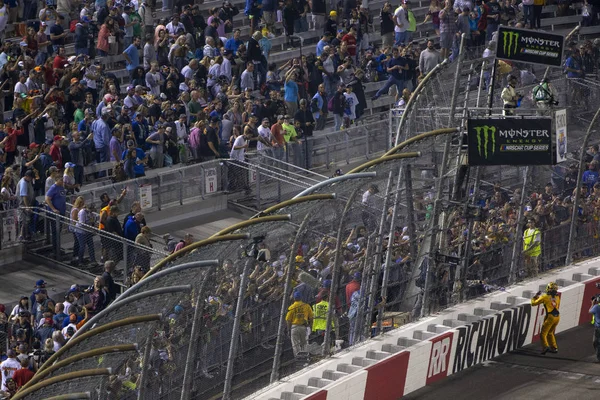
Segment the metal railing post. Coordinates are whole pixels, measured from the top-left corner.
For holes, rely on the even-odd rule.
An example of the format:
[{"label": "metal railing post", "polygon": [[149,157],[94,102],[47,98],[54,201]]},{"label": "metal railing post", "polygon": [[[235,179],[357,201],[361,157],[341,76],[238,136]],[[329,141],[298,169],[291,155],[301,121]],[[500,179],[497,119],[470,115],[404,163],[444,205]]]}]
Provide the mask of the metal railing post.
[{"label": "metal railing post", "polygon": [[[256,169],[256,204],[257,210],[261,210],[261,185],[260,181],[261,181],[260,177],[260,173],[258,169]],[[252,167],[251,165],[250,168],[250,174],[253,174]]]},{"label": "metal railing post", "polygon": [[517,270],[519,262],[522,258],[520,256],[520,250],[522,242],[522,234],[525,221],[524,214],[525,199],[527,198],[526,193],[526,189],[530,176],[530,167],[526,166],[525,175],[523,181],[521,197],[519,200],[519,206],[516,233],[515,231],[509,275],[509,284],[514,284],[516,280],[518,270]]},{"label": "metal railing post", "polygon": [[184,174],[183,170],[179,170],[180,181],[179,188],[179,201],[180,205],[183,205],[183,189],[184,181],[183,183]]},{"label": "metal railing post", "polygon": [[234,361],[236,356],[243,310],[244,295],[248,281],[249,270],[253,267],[255,260],[252,258],[247,258],[246,262],[245,262],[240,282],[240,286],[238,296],[231,340],[229,354],[227,362],[226,373],[223,392],[223,400],[231,400],[232,383],[234,372]]},{"label": "metal railing post", "polygon": [[[129,253],[130,249],[128,243],[126,242],[124,243],[123,244],[123,249],[124,269],[124,278],[125,280],[128,276]],[[131,249],[131,251],[136,251],[133,249]]]},{"label": "metal railing post", "polygon": [[158,191],[157,189],[158,195],[157,193],[158,204],[157,206],[159,211],[163,210],[162,209],[162,195],[161,191],[162,185],[162,175],[158,175]]},{"label": "metal railing post", "polygon": [[152,335],[149,335],[146,343],[144,347],[144,351],[142,359],[142,367],[140,375],[140,381],[137,399],[140,400],[144,400],[146,397],[146,392],[148,385],[150,363],[149,362],[152,346]]}]

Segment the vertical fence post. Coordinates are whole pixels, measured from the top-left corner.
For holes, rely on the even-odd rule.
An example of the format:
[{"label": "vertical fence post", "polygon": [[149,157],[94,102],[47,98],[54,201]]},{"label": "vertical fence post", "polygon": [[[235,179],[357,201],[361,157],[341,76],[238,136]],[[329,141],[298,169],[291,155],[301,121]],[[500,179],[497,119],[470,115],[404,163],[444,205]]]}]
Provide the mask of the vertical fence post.
[{"label": "vertical fence post", "polygon": [[[370,261],[373,251],[375,233],[373,233],[367,237],[367,243],[362,274],[362,279],[360,287],[360,292],[359,303],[356,316],[353,322],[354,326],[349,327],[353,329],[355,342],[360,342],[364,340],[364,338],[368,336],[368,331],[364,328],[370,326],[370,315],[368,321],[365,321],[364,305],[369,293],[367,291],[369,287],[369,278],[372,264]],[[350,299],[346,299],[348,310],[351,304]]]},{"label": "vertical fence post", "polygon": [[150,364],[149,360],[152,347],[152,335],[149,335],[147,339],[146,343],[144,347],[144,352],[142,358],[142,367],[140,377],[140,381],[137,399],[140,400],[146,400],[146,393],[150,371]]},{"label": "vertical fence post", "polygon": [[339,286],[341,264],[342,262],[342,236],[346,223],[346,217],[360,189],[358,188],[351,194],[346,202],[345,207],[342,213],[339,224],[337,233],[335,257],[334,260],[334,266],[332,274],[331,286],[328,300],[329,304],[326,321],[326,327],[322,353],[324,356],[329,355],[331,343],[331,325],[334,317],[335,307],[335,300]]},{"label": "vertical fence post", "polygon": [[[130,247],[128,243],[130,241],[126,239],[123,243],[123,249],[124,269],[124,279],[127,279],[128,268],[129,258],[129,251],[134,251],[134,249]],[[118,244],[120,242],[117,242],[117,246]]]},{"label": "vertical fence post", "polygon": [[196,301],[187,354],[182,386],[181,400],[189,400],[191,397],[192,381],[197,350],[197,344],[201,331],[203,317],[205,292],[206,284],[212,273],[214,267],[210,266],[207,270],[197,293],[196,294]]},{"label": "vertical fence post", "polygon": [[249,270],[253,267],[255,260],[252,258],[248,257],[244,265],[243,272],[241,277],[235,315],[229,353],[226,370],[226,373],[223,392],[223,400],[230,400],[231,398],[232,383],[234,372],[234,361],[236,357],[241,323],[241,319],[243,312],[243,305],[244,295],[248,281]]},{"label": "vertical fence post", "polygon": [[[261,185],[260,181],[261,181],[260,177],[260,173],[258,168],[257,167],[255,172],[256,174],[256,206],[257,210],[261,210]],[[253,175],[254,171],[253,172],[252,167],[249,163],[250,168],[249,169],[251,177]]]},{"label": "vertical fence post", "polygon": [[328,136],[326,136],[326,168],[329,169],[330,169],[331,160],[330,155],[330,140]]},{"label": "vertical fence post", "polygon": [[[426,266],[425,282],[421,302],[421,316],[427,315],[429,306],[429,294],[428,292],[430,283],[431,264],[435,262],[435,257],[431,257],[431,254],[437,251],[437,235],[438,231],[443,231],[443,227],[439,226],[439,216],[441,207],[444,184],[444,178],[448,168],[450,147],[452,138],[452,135],[448,135],[445,142],[439,176],[436,183],[436,193],[431,214],[431,221],[429,229],[429,241],[425,257],[430,256]],[[464,58],[465,52],[466,35],[462,34],[459,52],[459,56],[457,61],[453,87],[453,91],[451,100],[449,122],[450,126],[454,126],[455,122],[455,118],[456,104],[458,95],[460,72],[460,67]]]},{"label": "vertical fence post", "polygon": [[310,219],[310,212],[304,218],[298,229],[291,247],[287,268],[285,271],[284,291],[282,297],[282,301],[277,334],[273,364],[270,377],[270,383],[276,382],[279,378],[279,371],[281,360],[280,360],[283,349],[283,345],[285,338],[285,319],[288,307],[293,276],[295,271],[295,256],[300,243],[300,239],[304,233],[307,225]]},{"label": "vertical fence post", "polygon": [[[396,222],[398,208],[400,201],[401,194],[402,170],[403,166],[401,161],[401,165],[398,170],[397,181],[394,197],[394,202],[392,208],[392,215],[390,223],[388,245],[388,249],[386,252],[386,256],[385,260],[381,291],[381,298],[385,301],[387,294],[387,286],[389,278],[389,274],[394,242],[395,234],[394,234]],[[384,310],[382,310],[378,313],[377,324],[377,330],[378,334],[383,334],[382,326]],[[384,208],[383,215],[387,215],[387,208]],[[382,224],[384,224],[386,220],[382,220]],[[388,189],[390,184],[388,182]]]},{"label": "vertical fence post", "polygon": [[516,281],[519,263],[521,259],[520,252],[522,241],[521,241],[523,229],[525,223],[524,212],[524,204],[526,197],[526,190],[530,176],[530,168],[528,165],[525,170],[525,174],[523,181],[521,197],[519,200],[519,205],[517,225],[513,244],[509,275],[509,284],[514,284]]},{"label": "vertical fence post", "polygon": [[180,181],[179,188],[179,201],[180,205],[183,205],[183,190],[184,184],[183,180],[184,176],[184,172],[183,170],[179,170],[179,183]]},{"label": "vertical fence post", "polygon": [[158,186],[157,190],[158,194],[157,193],[158,204],[157,206],[159,211],[163,210],[162,209],[162,175],[159,174],[158,177],[158,182],[157,186]]}]

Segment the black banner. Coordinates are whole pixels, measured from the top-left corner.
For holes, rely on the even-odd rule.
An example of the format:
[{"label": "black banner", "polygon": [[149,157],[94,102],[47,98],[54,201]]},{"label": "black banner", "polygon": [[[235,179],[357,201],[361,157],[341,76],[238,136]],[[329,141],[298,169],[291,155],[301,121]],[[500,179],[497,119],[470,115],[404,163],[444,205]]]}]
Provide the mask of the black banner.
[{"label": "black banner", "polygon": [[496,52],[496,57],[500,59],[509,60],[520,62],[541,64],[558,67],[562,66],[562,60],[564,44],[564,36],[537,31],[500,26],[498,32],[498,42]]},{"label": "black banner", "polygon": [[485,119],[468,119],[468,147],[469,165],[553,165],[551,118],[521,119],[489,118]]}]

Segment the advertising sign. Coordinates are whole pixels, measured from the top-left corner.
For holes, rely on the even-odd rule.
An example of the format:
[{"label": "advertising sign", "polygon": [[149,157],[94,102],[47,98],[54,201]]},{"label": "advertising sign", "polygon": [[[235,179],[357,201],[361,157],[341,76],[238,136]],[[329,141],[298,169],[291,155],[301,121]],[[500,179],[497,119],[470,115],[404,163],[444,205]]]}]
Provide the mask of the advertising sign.
[{"label": "advertising sign", "polygon": [[484,119],[468,119],[468,147],[469,165],[473,166],[480,165],[553,165],[551,118],[520,119],[486,118]]},{"label": "advertising sign", "polygon": [[142,210],[146,210],[152,208],[152,186],[149,184],[145,185],[140,186],[140,203]]},{"label": "advertising sign", "polygon": [[204,171],[205,193],[209,194],[210,193],[215,193],[217,190],[217,172],[216,168],[206,168]]},{"label": "advertising sign", "polygon": [[453,334],[451,331],[442,335],[438,336],[430,340],[432,344],[426,384],[429,385],[437,381],[447,377],[449,369],[452,346]]},{"label": "advertising sign", "polygon": [[500,59],[529,63],[541,64],[558,67],[562,66],[562,59],[564,44],[564,36],[537,31],[500,26],[498,32],[498,42],[496,52],[496,57]]},{"label": "advertising sign", "polygon": [[556,163],[560,163],[567,160],[567,120],[566,109],[565,109],[555,111],[556,143]]},{"label": "advertising sign", "polygon": [[13,242],[17,241],[18,236],[17,233],[18,227],[17,210],[8,210],[4,215],[2,219],[2,230],[3,228],[2,237],[2,242],[5,243]]}]

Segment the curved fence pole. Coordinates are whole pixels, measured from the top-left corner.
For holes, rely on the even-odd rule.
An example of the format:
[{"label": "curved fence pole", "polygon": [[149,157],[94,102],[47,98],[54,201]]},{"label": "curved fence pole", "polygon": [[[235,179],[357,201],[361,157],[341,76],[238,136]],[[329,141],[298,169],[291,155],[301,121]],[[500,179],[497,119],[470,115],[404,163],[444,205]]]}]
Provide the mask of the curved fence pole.
[{"label": "curved fence pole", "polygon": [[91,350],[69,357],[34,375],[28,384],[33,385],[43,380],[47,376],[64,367],[76,362],[84,359],[103,355],[112,353],[116,353],[133,351],[137,351],[138,347],[137,344],[124,344],[122,345],[109,346]]},{"label": "curved fence pole", "polygon": [[432,78],[444,67],[449,63],[448,59],[445,59],[439,64],[434,67],[419,83],[416,88],[413,92],[407,103],[404,111],[402,115],[397,129],[396,136],[394,142],[394,146],[397,146],[400,142],[400,134],[403,129],[409,114],[412,114],[412,110],[416,102],[417,97],[419,96],[423,89]]},{"label": "curved fence pole", "polygon": [[[183,379],[182,386],[181,400],[186,400],[190,399],[191,393],[192,380],[194,371],[196,354],[197,352],[197,343],[199,338],[202,325],[204,306],[204,301],[207,281],[209,281],[208,277],[214,271],[214,266],[210,266],[208,270],[205,278],[202,282],[198,291],[196,294],[196,306],[194,312],[193,320],[190,334],[190,338]],[[140,387],[140,393],[145,384],[144,380],[141,380]],[[142,400],[145,398],[141,396],[138,398]],[[149,373],[145,373],[146,377]]]},{"label": "curved fence pole", "polygon": [[142,279],[146,279],[152,275],[160,270],[169,263],[182,256],[186,255],[194,250],[198,249],[205,246],[219,242],[228,241],[247,239],[249,238],[249,234],[232,234],[230,235],[225,235],[217,237],[213,237],[209,238],[193,243],[174,253],[162,260],[153,267],[146,273]]},{"label": "curved fence pole", "polygon": [[243,307],[244,295],[248,281],[249,270],[254,266],[255,259],[247,256],[240,282],[240,286],[238,296],[230,346],[230,348],[226,370],[226,373],[222,398],[225,400],[231,400],[232,383],[234,372],[234,362],[237,350],[238,344],[241,319],[243,312]]},{"label": "curved fence pole", "polygon": [[592,133],[592,129],[600,115],[600,109],[599,107],[589,125],[580,150],[579,164],[577,182],[576,191],[570,225],[568,248],[566,258],[566,265],[570,265],[572,263],[573,259],[574,246],[576,233],[576,227],[578,214],[578,210],[581,196],[582,178],[584,167],[584,162],[587,146]]},{"label": "curved fence pole", "polygon": [[346,174],[339,176],[334,177],[322,182],[320,182],[306,189],[300,193],[295,196],[294,195],[294,199],[314,193],[315,191],[332,184],[336,183],[343,182],[350,179],[373,178],[376,176],[376,172],[361,172],[363,173]]},{"label": "curved fence pole", "polygon": [[331,325],[334,317],[335,307],[335,299],[337,295],[337,291],[339,286],[340,272],[342,257],[342,236],[344,228],[346,225],[346,216],[350,209],[360,189],[360,188],[355,189],[346,202],[344,209],[340,218],[340,222],[338,228],[336,242],[336,246],[334,262],[334,268],[332,274],[332,279],[328,302],[329,304],[326,322],[326,327],[322,353],[324,355],[329,355],[331,343]]},{"label": "curved fence pole", "polygon": [[[91,330],[76,338],[68,341],[67,343],[51,356],[46,361],[39,369],[38,373],[51,366],[65,353],[82,341],[88,338],[115,328],[140,323],[152,322],[161,320],[162,316],[161,314],[151,314],[147,315],[126,318],[121,320],[112,322]],[[27,383],[24,388],[28,387]]]},{"label": "curved fence pole", "polygon": [[416,143],[428,138],[448,134],[459,132],[459,128],[441,128],[416,135],[400,143],[385,153],[382,157],[390,156],[402,150],[408,146],[412,144]]},{"label": "curved fence pole", "polygon": [[408,153],[404,153],[385,155],[381,157],[371,160],[351,170],[346,174],[355,174],[363,171],[371,167],[381,164],[385,162],[399,160],[407,158],[415,158],[421,156],[421,152],[410,152]]},{"label": "curved fence pole", "polygon": [[91,393],[89,392],[84,392],[80,393],[76,393],[61,395],[46,398],[43,400],[79,400],[90,399],[91,397]]},{"label": "curved fence pole", "polygon": [[269,222],[274,222],[289,221],[292,217],[289,215],[271,215],[249,219],[232,225],[214,234],[209,238],[214,238],[222,236],[247,227],[262,223]]},{"label": "curved fence pole", "polygon": [[128,289],[109,305],[106,310],[110,309],[134,294],[135,293],[139,293],[140,289],[156,280],[160,279],[167,275],[180,272],[188,269],[208,267],[211,266],[219,265],[219,260],[205,260],[203,261],[195,261],[174,266],[158,272],[147,278],[140,281]]},{"label": "curved fence pole", "polygon": [[103,368],[101,369],[92,369],[77,371],[62,375],[56,376],[34,385],[25,388],[25,386],[12,397],[12,400],[21,400],[31,394],[48,386],[73,379],[98,376],[99,377],[110,375],[112,372],[110,368]]},{"label": "curved fence pole", "polygon": [[284,338],[285,334],[286,316],[288,307],[293,275],[295,271],[295,256],[300,243],[300,239],[306,230],[307,225],[310,220],[310,212],[304,218],[299,227],[291,248],[285,278],[283,295],[276,341],[273,364],[270,377],[270,383],[276,382],[279,378],[279,370],[281,362],[281,355],[283,351]]},{"label": "curved fence pole", "polygon": [[107,315],[124,306],[131,304],[131,303],[142,299],[146,299],[150,297],[163,294],[181,292],[188,292],[192,289],[191,285],[179,285],[181,286],[164,287],[142,292],[127,298],[115,305],[115,307],[106,309],[94,316],[75,333],[71,338],[72,339],[79,336],[88,331],[94,328],[94,325]]},{"label": "curved fence pole", "polygon": [[272,214],[286,207],[307,201],[318,200],[328,200],[335,199],[336,195],[333,193],[329,194],[314,194],[288,200],[282,202],[268,208],[260,212],[251,218],[263,217],[267,215]]}]

